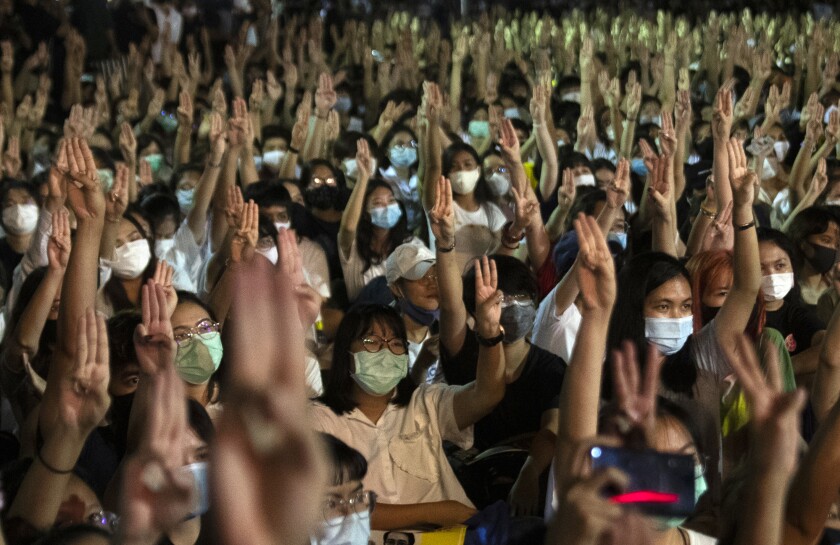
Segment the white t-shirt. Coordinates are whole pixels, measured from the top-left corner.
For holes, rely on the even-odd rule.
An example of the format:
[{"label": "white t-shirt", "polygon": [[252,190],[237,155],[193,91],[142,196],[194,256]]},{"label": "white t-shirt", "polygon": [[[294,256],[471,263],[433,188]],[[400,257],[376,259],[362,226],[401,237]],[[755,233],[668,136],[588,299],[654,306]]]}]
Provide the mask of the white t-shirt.
[{"label": "white t-shirt", "polygon": [[174,246],[170,248],[161,256],[156,257],[164,260],[173,267],[173,286],[177,289],[197,293],[199,280],[204,263],[202,248],[198,245],[186,219],[185,219],[179,227],[174,236]]},{"label": "white t-shirt", "polygon": [[448,440],[465,449],[473,444],[473,428],[459,430],[453,411],[454,394],[460,388],[444,385],[420,385],[405,408],[389,404],[377,423],[373,423],[357,408],[346,414],[338,415],[325,405],[317,402],[311,406],[315,430],[333,435],[361,453],[368,462],[368,471],[363,483],[365,488],[375,491],[380,502],[391,504],[410,504],[454,500],[469,506],[473,506],[457,479],[443,449],[443,441]]},{"label": "white t-shirt", "polygon": [[495,204],[491,202],[486,202],[481,204],[478,210],[474,211],[468,211],[459,206],[457,202],[453,201],[454,214],[455,218],[455,229],[456,233],[461,227],[468,225],[477,225],[487,227],[494,233],[499,231],[508,222],[504,214],[500,208]]},{"label": "white t-shirt", "polygon": [[570,361],[576,338],[581,322],[581,315],[576,305],[572,304],[559,316],[556,312],[555,297],[559,284],[543,299],[537,310],[534,328],[532,334],[531,343],[560,357],[566,362]]}]

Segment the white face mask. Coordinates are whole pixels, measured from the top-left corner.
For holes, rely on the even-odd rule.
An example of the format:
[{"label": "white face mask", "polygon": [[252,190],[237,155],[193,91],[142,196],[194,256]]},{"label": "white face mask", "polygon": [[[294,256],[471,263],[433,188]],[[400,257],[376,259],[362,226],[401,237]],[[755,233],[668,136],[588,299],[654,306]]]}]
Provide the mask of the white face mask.
[{"label": "white face mask", "polygon": [[17,235],[23,235],[32,233],[35,229],[37,225],[39,213],[39,209],[37,205],[33,204],[18,204],[7,207],[3,210],[2,219],[3,224],[6,230],[11,233]]},{"label": "white face mask", "polygon": [[836,198],[832,199],[827,199],[824,204],[827,206],[840,206],[840,198]]},{"label": "white face mask", "polygon": [[573,92],[568,92],[562,95],[561,98],[562,101],[569,102],[580,103],[580,91],[575,91]]},{"label": "white face mask", "polygon": [[594,175],[589,173],[584,173],[586,174],[581,174],[574,177],[574,182],[575,186],[595,186],[596,184]]},{"label": "white face mask", "polygon": [[510,119],[520,119],[521,116],[517,107],[511,107],[513,108],[509,108],[505,109],[503,114],[505,118]]},{"label": "white face mask", "polygon": [[693,332],[693,315],[680,318],[645,318],[645,336],[648,341],[653,344],[665,355],[671,355],[679,351],[684,345],[688,338]]},{"label": "white face mask", "polygon": [[280,164],[286,153],[285,151],[281,150],[276,150],[272,151],[264,152],[262,156],[263,165],[276,170],[279,168]]},{"label": "white face mask", "polygon": [[262,255],[267,259],[274,265],[278,262],[278,250],[276,245],[272,245],[269,249],[257,249],[256,252],[261,255]]},{"label": "white face mask", "polygon": [[358,168],[357,163],[355,158],[348,158],[343,160],[343,169],[346,177],[352,179],[357,179]]},{"label": "white face mask", "polygon": [[605,132],[607,137],[610,141],[615,141],[615,131],[614,129],[611,125],[606,128]]},{"label": "white face mask", "polygon": [[480,168],[476,168],[469,171],[458,171],[452,175],[451,180],[452,189],[455,193],[463,195],[471,193],[475,188],[480,176]]},{"label": "white face mask", "polygon": [[777,161],[783,162],[788,152],[790,147],[790,143],[785,140],[783,141],[778,141],[774,143],[774,152],[776,156]]},{"label": "white face mask", "polygon": [[114,250],[115,259],[109,263],[115,277],[122,279],[133,279],[139,277],[147,267],[151,258],[151,252],[148,241],[144,239],[134,241],[126,243]]},{"label": "white face mask", "polygon": [[279,232],[284,229],[287,230],[291,229],[291,223],[289,222],[275,222],[274,225],[278,232]]},{"label": "white face mask", "polygon": [[492,193],[497,196],[502,196],[507,194],[510,189],[510,180],[504,175],[498,172],[494,172],[487,180],[489,186]]},{"label": "white face mask", "polygon": [[794,275],[792,272],[766,275],[762,277],[761,288],[765,302],[771,302],[778,301],[784,298],[790,291],[794,284]]},{"label": "white face mask", "polygon": [[159,239],[155,241],[155,256],[159,259],[164,259],[165,255],[171,250],[175,248],[175,242],[174,238],[172,239]]},{"label": "white face mask", "polygon": [[341,517],[334,518],[321,524],[319,537],[311,537],[310,545],[367,545],[370,538],[370,527],[369,512],[363,513],[354,513]]}]

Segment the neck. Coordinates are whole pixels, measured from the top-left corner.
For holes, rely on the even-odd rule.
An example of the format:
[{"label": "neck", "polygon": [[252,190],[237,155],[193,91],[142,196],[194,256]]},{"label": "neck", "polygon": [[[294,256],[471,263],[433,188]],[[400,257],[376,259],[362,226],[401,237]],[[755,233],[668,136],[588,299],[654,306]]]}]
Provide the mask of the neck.
[{"label": "neck", "polygon": [[376,424],[387,408],[389,402],[393,396],[395,389],[383,396],[376,396],[368,393],[361,389],[355,382],[353,385],[353,394],[354,400],[357,404],[358,408],[372,423]]},{"label": "neck", "polygon": [[765,302],[765,307],[766,311],[770,311],[771,312],[779,310],[784,304],[784,298],[777,301]]},{"label": "neck", "polygon": [[422,342],[425,338],[428,331],[428,326],[420,324],[410,317],[405,313],[403,313],[403,321],[406,328],[408,339],[413,342],[416,343]]},{"label": "neck", "polygon": [[667,530],[659,532],[655,532],[654,536],[653,545],[682,545],[684,542],[682,531],[678,528],[671,528]]},{"label": "neck", "polygon": [[390,230],[376,226],[373,226],[373,230],[372,232],[373,236],[373,240],[380,243],[387,241],[388,235]]},{"label": "neck", "polygon": [[505,368],[506,382],[510,383],[516,380],[519,376],[530,349],[530,344],[525,341],[525,339],[521,339],[512,343],[504,345]]},{"label": "neck", "polygon": [[121,282],[126,293],[128,300],[134,305],[138,305],[140,302],[140,297],[142,286],[144,282],[143,275],[133,279],[122,279]]},{"label": "neck", "polygon": [[211,402],[207,398],[207,394],[209,385],[209,381],[202,384],[193,385],[185,382],[185,386],[187,397],[196,401],[205,407]]},{"label": "neck", "polygon": [[823,279],[823,275],[818,272],[806,261],[801,269],[801,273],[798,278],[801,285],[812,287],[818,286]]},{"label": "neck", "polygon": [[454,201],[463,209],[469,211],[475,211],[479,209],[479,204],[475,197],[474,191],[464,195],[458,194],[453,194]]},{"label": "neck", "polygon": [[341,220],[342,212],[332,209],[324,209],[312,208],[311,212],[313,216],[322,221],[329,222],[337,222]]},{"label": "neck", "polygon": [[26,234],[17,235],[7,232],[6,235],[6,239],[10,247],[16,252],[21,254],[25,252],[28,248],[32,237],[32,233]]}]

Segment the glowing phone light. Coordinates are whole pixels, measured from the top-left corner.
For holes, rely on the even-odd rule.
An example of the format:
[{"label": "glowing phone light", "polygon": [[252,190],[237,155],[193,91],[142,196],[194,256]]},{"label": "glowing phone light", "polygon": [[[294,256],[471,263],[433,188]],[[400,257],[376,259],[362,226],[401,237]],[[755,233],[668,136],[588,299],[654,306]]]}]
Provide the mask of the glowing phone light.
[{"label": "glowing phone light", "polygon": [[676,503],[680,500],[677,494],[652,491],[635,491],[627,493],[615,495],[609,499],[614,503],[624,504],[639,503]]}]

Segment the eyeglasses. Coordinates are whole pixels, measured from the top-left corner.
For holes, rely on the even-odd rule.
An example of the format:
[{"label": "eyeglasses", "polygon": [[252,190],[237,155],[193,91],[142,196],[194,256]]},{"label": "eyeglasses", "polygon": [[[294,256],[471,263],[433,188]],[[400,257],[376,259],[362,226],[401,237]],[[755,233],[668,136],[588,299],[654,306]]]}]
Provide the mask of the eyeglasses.
[{"label": "eyeglasses", "polygon": [[362,338],[363,345],[366,351],[372,353],[376,353],[383,349],[386,345],[392,353],[396,355],[404,355],[407,351],[406,342],[399,338],[385,339],[376,335],[372,335]]},{"label": "eyeglasses", "polygon": [[500,173],[498,174],[506,175],[508,172],[508,168],[504,166],[499,166],[495,168],[488,169],[486,173],[489,176],[495,173]]},{"label": "eyeglasses", "polygon": [[218,333],[220,330],[220,324],[209,320],[203,320],[191,328],[180,331],[174,335],[174,339],[179,347],[185,346],[189,345],[195,335],[205,339],[212,333]]},{"label": "eyeglasses", "polygon": [[116,533],[119,521],[119,516],[113,512],[103,511],[92,513],[87,517],[87,524],[104,529],[112,534]]},{"label": "eyeglasses", "polygon": [[336,186],[336,182],[335,178],[331,177],[326,178],[314,177],[311,181],[309,185],[311,187],[315,187],[315,188],[323,186]]},{"label": "eyeglasses", "polygon": [[375,505],[376,499],[376,494],[372,491],[360,491],[352,497],[348,499],[335,497],[330,497],[325,500],[322,507],[324,520],[328,522],[344,517],[349,514],[358,514],[372,511]]},{"label": "eyeglasses", "polygon": [[412,140],[410,142],[404,143],[395,144],[393,147],[395,149],[413,149],[417,148],[418,145],[416,141]]}]

